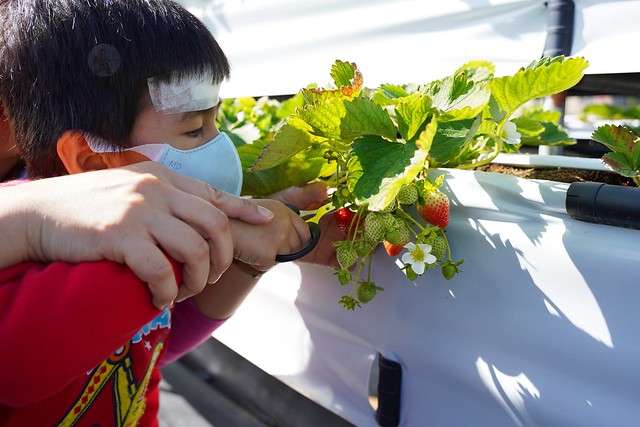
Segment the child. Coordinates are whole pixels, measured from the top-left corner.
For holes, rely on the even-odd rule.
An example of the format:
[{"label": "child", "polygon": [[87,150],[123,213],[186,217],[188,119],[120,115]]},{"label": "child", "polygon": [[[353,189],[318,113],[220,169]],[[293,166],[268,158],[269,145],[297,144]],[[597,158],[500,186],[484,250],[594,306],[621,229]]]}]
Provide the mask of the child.
[{"label": "child", "polygon": [[[31,176],[45,177],[121,166],[149,159],[232,192],[240,190],[241,172],[232,144],[215,126],[219,84],[230,74],[225,56],[205,26],[180,6],[168,0],[7,0],[0,3],[0,97]],[[236,260],[222,278],[196,296],[161,311],[152,306],[146,286],[126,266],[106,261],[71,265],[66,263],[24,263],[0,271],[0,339],[4,347],[0,360],[0,424],[7,426],[40,425],[157,425],[159,366],[180,356],[202,340],[231,315],[263,271],[273,265],[276,254],[294,252],[307,245],[310,235],[305,223],[278,201],[256,201],[275,213],[273,222],[258,227],[230,219]],[[178,259],[173,264],[178,284],[182,271]]]}]

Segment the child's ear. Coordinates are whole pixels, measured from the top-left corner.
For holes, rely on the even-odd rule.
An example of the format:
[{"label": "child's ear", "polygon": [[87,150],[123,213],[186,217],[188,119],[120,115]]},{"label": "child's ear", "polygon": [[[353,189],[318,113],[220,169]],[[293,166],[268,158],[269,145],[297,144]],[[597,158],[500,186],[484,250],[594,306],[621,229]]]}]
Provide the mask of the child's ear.
[{"label": "child's ear", "polygon": [[95,170],[105,169],[109,167],[105,162],[101,154],[92,151],[88,145],[81,131],[67,131],[57,140],[57,152],[59,157],[70,175],[72,174]]}]

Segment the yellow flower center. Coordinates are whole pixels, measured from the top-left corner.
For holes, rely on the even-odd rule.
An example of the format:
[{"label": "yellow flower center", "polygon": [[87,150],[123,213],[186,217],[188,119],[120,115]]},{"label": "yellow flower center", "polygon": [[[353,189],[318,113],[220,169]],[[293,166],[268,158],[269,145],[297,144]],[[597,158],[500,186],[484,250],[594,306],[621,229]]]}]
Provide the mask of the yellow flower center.
[{"label": "yellow flower center", "polygon": [[416,246],[414,250],[411,253],[411,255],[414,261],[418,262],[422,262],[424,259],[425,255],[423,250],[418,246]]}]

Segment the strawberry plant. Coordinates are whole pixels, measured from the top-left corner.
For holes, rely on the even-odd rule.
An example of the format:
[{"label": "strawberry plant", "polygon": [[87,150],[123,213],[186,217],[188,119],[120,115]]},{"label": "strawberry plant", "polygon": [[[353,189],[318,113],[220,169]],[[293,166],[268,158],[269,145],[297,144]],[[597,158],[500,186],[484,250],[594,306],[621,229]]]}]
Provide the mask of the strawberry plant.
[{"label": "strawberry plant", "polygon": [[509,76],[495,77],[493,63],[477,60],[465,64],[448,77],[419,85],[405,84],[384,84],[376,88],[365,88],[363,74],[354,63],[336,61],[331,69],[332,86],[328,88],[304,87],[297,96],[303,103],[279,125],[272,137],[261,139],[257,146],[249,148],[255,160],[247,173],[264,181],[271,192],[293,185],[301,185],[314,181],[325,181],[335,190],[318,216],[334,210],[347,239],[335,243],[341,267],[335,272],[339,283],[350,288],[339,302],[348,309],[354,309],[371,300],[380,289],[371,279],[372,253],[382,243],[390,256],[401,256],[401,267],[408,279],[413,280],[433,269],[439,269],[447,280],[459,272],[463,260],[455,260],[445,231],[449,221],[450,203],[445,193],[440,190],[444,176],[432,180],[428,173],[430,167],[473,168],[491,162],[500,152],[516,152],[525,138],[538,144],[544,135],[554,135],[553,118],[540,112],[520,116],[516,113],[529,101],[563,91],[573,86],[581,79],[587,63],[583,58],[541,58]]},{"label": "strawberry plant", "polygon": [[640,132],[635,128],[624,126],[604,125],[597,128],[592,135],[593,140],[602,144],[612,151],[603,155],[602,160],[616,172],[623,176],[632,178],[637,186],[640,186]]}]

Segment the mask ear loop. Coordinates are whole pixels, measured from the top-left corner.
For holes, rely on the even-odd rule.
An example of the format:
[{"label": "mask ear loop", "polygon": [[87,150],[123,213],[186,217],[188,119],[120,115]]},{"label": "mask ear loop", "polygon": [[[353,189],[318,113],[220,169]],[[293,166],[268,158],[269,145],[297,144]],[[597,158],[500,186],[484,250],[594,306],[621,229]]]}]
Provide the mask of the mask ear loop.
[{"label": "mask ear loop", "polygon": [[156,143],[152,144],[147,144],[126,148],[115,147],[110,144],[104,139],[89,133],[83,132],[83,136],[89,147],[94,153],[111,153],[129,151],[133,151],[141,154],[153,161],[159,160],[166,151],[168,144],[160,144]]}]

